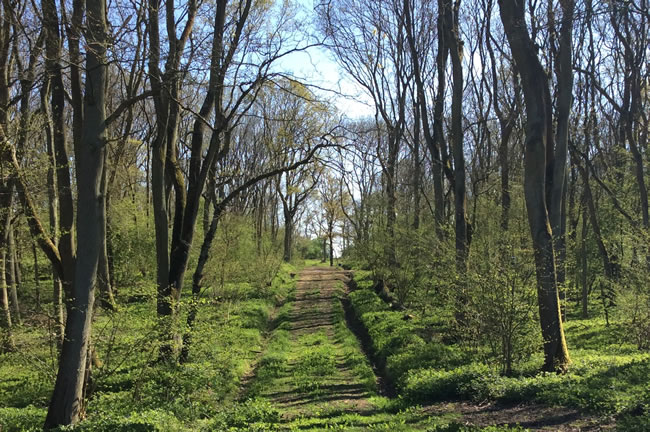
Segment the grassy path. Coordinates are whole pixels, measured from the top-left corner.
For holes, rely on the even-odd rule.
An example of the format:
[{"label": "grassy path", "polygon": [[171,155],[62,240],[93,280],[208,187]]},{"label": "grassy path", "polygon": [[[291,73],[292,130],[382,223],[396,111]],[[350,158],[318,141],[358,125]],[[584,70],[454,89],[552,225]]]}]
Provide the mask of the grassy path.
[{"label": "grassy path", "polygon": [[[272,412],[276,415],[260,415],[258,426],[249,423],[248,430],[330,430],[363,431],[367,430],[456,432],[481,430],[484,426],[519,423],[526,427],[511,430],[579,431],[605,430],[584,419],[575,411],[531,405],[504,407],[491,404],[480,406],[468,403],[456,402],[441,403],[424,407],[409,407],[403,400],[386,398],[378,395],[378,380],[356,337],[347,326],[341,299],[345,296],[349,272],[323,267],[307,267],[298,275],[294,297],[277,311],[273,330],[243,397],[261,401],[265,413]],[[510,430],[505,428],[487,428],[491,432]],[[246,416],[257,416],[258,409],[254,408]],[[477,428],[460,425],[476,424]]]},{"label": "grassy path", "polygon": [[326,427],[342,421],[350,427],[352,417],[367,418],[376,412],[376,378],[355,337],[346,326],[343,309],[339,300],[345,293],[344,288],[349,276],[347,272],[323,267],[308,267],[301,272],[296,284],[295,299],[278,313],[275,328],[266,351],[262,358],[249,394],[269,400],[282,415],[281,421],[288,429],[308,427]]}]

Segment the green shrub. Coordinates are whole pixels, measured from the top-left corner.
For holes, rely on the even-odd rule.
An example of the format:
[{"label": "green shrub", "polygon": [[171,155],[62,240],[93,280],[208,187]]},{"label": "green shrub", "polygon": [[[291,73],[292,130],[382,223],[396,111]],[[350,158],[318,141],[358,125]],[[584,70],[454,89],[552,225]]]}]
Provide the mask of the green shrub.
[{"label": "green shrub", "polygon": [[374,283],[372,276],[372,272],[363,270],[356,270],[353,275],[352,285],[353,285],[355,289],[362,290],[369,290],[373,287]]},{"label": "green shrub", "polygon": [[639,416],[626,415],[621,417],[617,422],[617,430],[621,432],[646,432],[650,430],[650,414],[647,414]]},{"label": "green shrub", "polygon": [[274,408],[270,402],[259,399],[249,399],[242,403],[237,403],[225,410],[217,414],[210,426],[210,430],[218,431],[231,430],[234,428],[240,428],[244,430],[272,430],[265,427],[276,424],[280,421],[280,413]]},{"label": "green shrub", "polygon": [[32,406],[27,406],[20,408],[0,408],[0,431],[7,432],[14,432],[41,431],[45,420],[46,412],[47,412],[45,408],[39,408]]},{"label": "green shrub", "polygon": [[390,311],[385,311],[381,312],[370,312],[362,315],[361,320],[367,329],[372,341],[373,349],[376,355],[381,359],[385,359],[389,356],[414,345],[421,345],[425,343],[417,334],[417,327],[410,321],[405,321],[402,313]]},{"label": "green shrub", "polygon": [[113,415],[99,416],[92,417],[76,426],[67,428],[61,428],[61,430],[71,430],[83,432],[179,432],[184,430],[182,423],[170,413],[160,410],[146,410],[148,411],[135,412],[126,416]]},{"label": "green shrub", "polygon": [[[45,406],[49,401],[53,385],[51,381],[51,377],[44,373],[32,369],[16,362],[10,362],[9,356],[5,356],[6,360],[0,357],[0,363],[3,367],[0,370],[0,400],[3,406],[20,408],[32,405],[41,406]],[[7,362],[6,366],[2,364],[5,360]]]},{"label": "green shrub", "polygon": [[405,378],[403,386],[403,392],[405,397],[412,401],[435,401],[471,397],[476,390],[476,386],[473,386],[473,382],[478,379],[491,377],[493,374],[487,366],[479,364],[472,364],[451,370],[442,370],[433,368],[414,370],[410,371]]},{"label": "green shrub", "polygon": [[422,368],[444,368],[457,367],[468,362],[467,353],[454,346],[445,345],[441,343],[433,342],[423,344],[414,344],[409,346],[407,350],[403,350],[388,357],[386,364],[386,368],[390,375],[396,377],[402,377],[410,370]]},{"label": "green shrub", "polygon": [[237,314],[241,321],[238,323],[240,327],[245,328],[257,329],[262,331],[266,329],[269,323],[271,307],[267,303],[261,300],[251,300],[246,302],[245,302],[240,310]]},{"label": "green shrub", "polygon": [[353,291],[349,294],[349,298],[353,307],[355,314],[360,317],[365,314],[371,312],[387,311],[389,308],[374,291],[366,289],[361,289]]}]

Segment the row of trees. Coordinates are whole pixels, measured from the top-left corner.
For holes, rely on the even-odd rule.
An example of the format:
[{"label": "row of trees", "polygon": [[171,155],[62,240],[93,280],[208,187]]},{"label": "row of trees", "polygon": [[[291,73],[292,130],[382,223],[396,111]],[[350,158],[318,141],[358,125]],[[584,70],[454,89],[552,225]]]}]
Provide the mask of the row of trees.
[{"label": "row of trees", "polygon": [[[615,303],[615,292],[634,297],[635,333],[643,334],[642,312],[648,298],[647,285],[634,276],[647,271],[648,241],[647,218],[648,64],[648,9],[644,1],[599,3],[567,0],[536,2],[514,0],[461,2],[441,0],[434,2],[341,0],[317,6],[319,27],[333,56],[375,103],[375,119],[354,124],[344,178],[352,204],[345,213],[353,232],[355,255],[375,270],[391,289],[408,291],[410,286],[448,286],[456,324],[466,334],[482,308],[471,304],[487,282],[474,280],[490,267],[482,265],[497,257],[526,286],[528,272],[517,261],[534,262],[538,310],[545,355],[545,371],[564,371],[570,361],[562,327],[563,299],[568,287],[579,287],[585,316],[590,292],[597,289],[606,313]],[[443,251],[432,252],[432,248],[447,250],[449,237],[454,240],[453,273],[430,264],[450,263]],[[528,236],[522,235],[521,221],[527,215]],[[492,223],[500,211],[498,230]]]},{"label": "row of trees", "polygon": [[[627,295],[640,345],[647,344],[647,327],[648,205],[646,181],[648,126],[648,9],[643,0],[595,4],[589,0],[494,1],[335,0],[316,5],[313,24],[291,3],[246,0],[114,2],[108,8],[104,0],[61,2],[43,0],[40,4],[2,1],[0,24],[0,341],[4,350],[15,349],[11,328],[21,319],[19,300],[25,245],[33,246],[34,285],[40,284],[44,256],[51,266],[53,330],[60,349],[58,375],[45,427],[75,423],[83,416],[86,385],[96,358],[91,339],[96,287],[100,306],[108,312],[119,305],[119,288],[141,277],[155,280],[160,362],[186,361],[190,353],[198,301],[180,313],[187,270],[192,271],[191,300],[198,300],[212,271],[210,257],[215,238],[223,239],[211,254],[224,260],[230,252],[222,223],[227,212],[243,215],[253,224],[258,257],[281,244],[283,259],[291,260],[298,232],[317,233],[332,265],[337,234],[346,253],[374,270],[398,299],[427,311],[437,302],[449,306],[461,339],[474,332],[498,339],[505,372],[510,373],[523,327],[516,323],[534,314],[541,325],[546,370],[564,371],[570,360],[562,329],[563,293],[577,293],[587,315],[590,290],[599,291],[605,313]],[[326,47],[345,73],[367,93],[376,111],[374,118],[338,121],[329,104],[280,68],[282,59],[317,46]],[[125,218],[133,218],[134,242],[123,239]],[[308,28],[317,29],[318,38],[305,33]]]},{"label": "row of trees", "polygon": [[[33,240],[34,283],[40,293],[43,255],[52,266],[55,337],[60,350],[57,377],[45,424],[46,428],[75,423],[83,417],[87,386],[97,357],[90,337],[96,300],[108,312],[117,308],[117,287],[133,280],[123,276],[128,259],[141,260],[143,251],[120,250],[125,207],[139,226],[154,233],[155,262],[141,262],[141,276],[155,278],[161,362],[185,361],[189,355],[197,302],[190,303],[186,325],[180,325],[180,304],[187,269],[193,267],[191,295],[196,299],[201,296],[213,244],[221,220],[228,211],[248,215],[255,223],[258,255],[266,254],[263,238],[268,230],[275,239],[279,232],[279,207],[284,217],[284,258],[290,260],[298,214],[324,170],[312,165],[320,151],[335,144],[337,129],[331,109],[308,89],[276,66],[283,57],[312,47],[295,7],[285,2],[226,1],[206,2],[194,0],[179,5],[173,1],[117,2],[107,7],[105,0],[57,2],[48,0],[38,3],[3,1],[0,35],[0,127],[1,152],[0,289],[2,304],[0,334],[3,351],[16,349],[11,330],[19,316],[18,276],[21,267],[17,251],[30,240],[23,234],[26,223]],[[147,266],[155,266],[155,277]]]}]

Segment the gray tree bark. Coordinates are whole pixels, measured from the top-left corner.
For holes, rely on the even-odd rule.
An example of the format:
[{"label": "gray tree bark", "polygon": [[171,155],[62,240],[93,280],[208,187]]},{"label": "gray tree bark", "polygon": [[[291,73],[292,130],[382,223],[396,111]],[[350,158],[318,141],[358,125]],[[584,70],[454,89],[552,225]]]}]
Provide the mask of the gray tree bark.
[{"label": "gray tree bark", "polygon": [[84,241],[79,244],[74,281],[74,294],[69,300],[70,306],[67,318],[64,341],[61,351],[56,382],[45,422],[45,429],[77,423],[84,413],[84,386],[87,368],[96,280],[102,242],[101,235],[105,218],[101,182],[106,141],[106,121],[105,102],[107,75],[106,50],[108,31],[105,0],[87,0],[86,37],[88,48],[86,55],[86,78],[84,96],[84,126],[82,138],[76,156],[79,161],[77,177],[78,198],[77,215],[77,233]]},{"label": "gray tree bark", "polygon": [[[555,73],[557,81],[557,101],[555,148],[553,159],[549,164],[552,170],[547,181],[547,200],[549,204],[549,218],[553,235],[557,274],[557,282],[563,298],[566,268],[566,241],[565,237],[566,225],[566,211],[567,167],[569,127],[569,118],[573,100],[572,39],[574,4],[573,0],[560,0],[563,14],[559,37],[559,49],[555,56]],[[554,29],[550,33],[555,34]]]},{"label": "gray tree bark", "polygon": [[[14,229],[10,215],[6,225],[5,237],[6,253],[5,263],[6,267],[5,271],[7,284],[10,292],[10,297],[13,319],[16,324],[22,324],[20,305],[18,294],[18,289],[19,279],[17,267],[16,252],[16,246],[14,236]],[[11,201],[13,202],[13,197]]]},{"label": "gray tree bark", "polygon": [[46,36],[45,45],[46,58],[45,65],[48,82],[51,88],[49,93],[51,97],[50,105],[52,141],[55,164],[57,194],[58,198],[58,220],[60,229],[57,244],[58,251],[63,269],[63,275],[62,282],[66,293],[71,293],[74,277],[75,259],[73,230],[74,232],[74,211],[69,162],[70,161],[65,130],[65,89],[63,81],[61,44],[59,28],[58,11],[54,0],[42,0],[43,24]]},{"label": "gray tree bark", "polygon": [[525,2],[521,0],[499,0],[501,18],[510,47],[521,77],[527,116],[524,164],[524,191],[529,225],[532,237],[536,269],[538,298],[541,328],[544,341],[544,370],[565,372],[570,362],[561,317],[557,285],[553,238],[547,211],[546,192],[547,182],[546,173],[553,161],[552,107],[547,76],[537,56],[537,49],[528,32],[525,19]]}]

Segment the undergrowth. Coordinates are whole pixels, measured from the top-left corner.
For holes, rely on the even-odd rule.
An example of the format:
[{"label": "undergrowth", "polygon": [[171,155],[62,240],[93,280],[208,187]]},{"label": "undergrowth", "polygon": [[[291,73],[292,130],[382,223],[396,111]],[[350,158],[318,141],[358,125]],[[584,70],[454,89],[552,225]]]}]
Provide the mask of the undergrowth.
[{"label": "undergrowth", "polygon": [[650,393],[646,380],[650,373],[650,354],[641,352],[622,338],[623,326],[608,325],[601,319],[580,320],[572,318],[564,325],[573,362],[567,374],[562,375],[541,373],[542,356],[534,356],[520,366],[511,377],[502,376],[499,369],[479,360],[476,347],[468,347],[459,342],[445,340],[444,325],[431,325],[435,318],[422,319],[403,311],[393,311],[373,290],[369,272],[359,272],[356,276],[356,287],[363,287],[349,294],[352,307],[371,337],[374,354],[385,366],[386,372],[397,385],[400,395],[412,403],[422,403],[464,399],[478,402],[497,401],[508,403],[536,402],[549,405],[570,407],[594,414],[617,416],[619,429],[623,431],[637,431],[648,430],[650,414]]},{"label": "undergrowth", "polygon": [[[230,413],[223,407],[232,407],[240,388],[242,377],[250,371],[264,345],[265,334],[269,331],[274,308],[279,307],[279,316],[285,310],[281,305],[289,299],[294,286],[295,267],[284,263],[270,283],[259,290],[246,283],[225,285],[216,295],[200,301],[188,362],[167,364],[157,362],[155,296],[138,294],[112,314],[101,313],[97,316],[93,331],[93,340],[102,365],[94,369],[92,393],[87,407],[87,418],[73,429],[83,431],[160,431],[223,430],[220,425],[224,422],[236,425],[242,415],[251,416],[258,409],[254,403],[246,405],[237,413]],[[16,329],[16,339],[20,344],[18,352],[0,355],[0,429],[4,432],[42,430],[56,370],[56,348],[50,349],[49,336],[34,326],[26,325]],[[275,332],[273,341],[281,339],[281,332]],[[270,416],[260,414],[260,421],[267,421]]]}]

